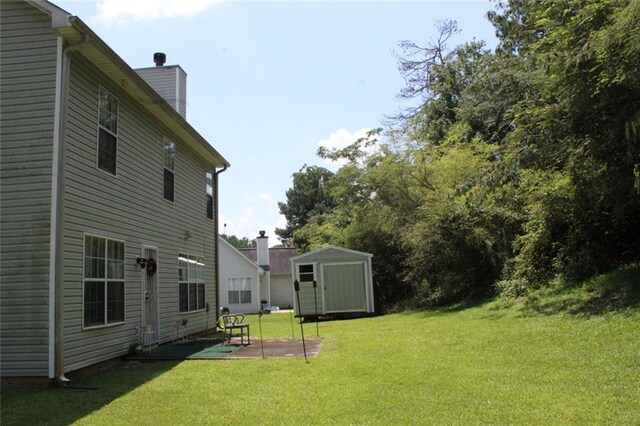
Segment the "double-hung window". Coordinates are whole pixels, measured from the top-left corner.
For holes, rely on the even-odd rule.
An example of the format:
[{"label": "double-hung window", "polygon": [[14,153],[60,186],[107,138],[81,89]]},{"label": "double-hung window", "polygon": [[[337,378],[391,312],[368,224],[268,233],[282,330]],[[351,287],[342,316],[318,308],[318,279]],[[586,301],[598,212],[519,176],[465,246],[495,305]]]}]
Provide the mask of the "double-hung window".
[{"label": "double-hung window", "polygon": [[252,302],[251,291],[251,278],[228,278],[228,304],[244,304]]},{"label": "double-hung window", "polygon": [[179,292],[179,312],[188,312],[205,309],[205,281],[204,276],[205,266],[204,257],[179,253],[179,276],[178,280]]},{"label": "double-hung window", "polygon": [[84,262],[83,321],[84,327],[91,327],[124,322],[125,318],[125,275],[124,270],[125,246],[124,242],[95,236],[86,235],[84,241]]},{"label": "double-hung window", "polygon": [[98,108],[99,112],[98,129],[98,141],[97,164],[98,168],[115,176],[116,172],[118,135],[118,99],[111,93],[101,86],[99,86],[99,93]]},{"label": "double-hung window", "polygon": [[315,280],[314,265],[312,264],[302,264],[298,265],[298,272],[299,282],[312,282]]},{"label": "double-hung window", "polygon": [[206,172],[206,199],[207,219],[213,219],[213,174],[210,172]]},{"label": "double-hung window", "polygon": [[164,198],[169,201],[174,202],[174,191],[175,169],[175,161],[176,147],[175,143],[165,138],[164,145],[163,159],[164,167]]}]

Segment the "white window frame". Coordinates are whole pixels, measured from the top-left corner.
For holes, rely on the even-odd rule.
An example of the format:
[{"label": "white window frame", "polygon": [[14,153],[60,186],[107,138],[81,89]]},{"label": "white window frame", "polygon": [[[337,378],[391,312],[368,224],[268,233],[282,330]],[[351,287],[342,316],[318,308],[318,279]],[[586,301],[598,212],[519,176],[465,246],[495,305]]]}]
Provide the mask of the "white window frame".
[{"label": "white window frame", "polygon": [[[179,314],[185,314],[203,311],[206,309],[206,284],[205,280],[206,262],[205,257],[200,255],[196,255],[180,252],[178,256],[178,310]],[[184,284],[186,287],[187,309],[183,310],[181,306],[181,292]],[[191,309],[191,286],[195,287],[195,308]],[[180,271],[184,269],[182,262],[186,263],[186,269],[184,274]],[[200,301],[200,288],[202,288],[202,298]],[[197,274],[199,269],[202,274]]]},{"label": "white window frame", "polygon": [[[175,170],[175,164],[177,149],[176,143],[165,136],[163,144],[163,200],[173,203],[175,202],[175,185],[176,181]],[[166,196],[166,173],[167,171],[171,173],[173,181],[172,188],[172,199],[168,199]],[[171,146],[173,147],[173,152],[170,152],[167,148]],[[171,165],[167,165],[168,154],[169,152],[170,164]]]},{"label": "white window frame", "polygon": [[[318,282],[317,277],[317,272],[316,263],[299,263],[298,265],[297,263],[296,273],[299,283],[307,282],[311,283],[314,281]],[[311,281],[307,280],[303,281],[301,278],[301,274],[308,274],[311,272],[301,272],[300,269],[303,266],[311,266],[312,270],[313,278]]]},{"label": "white window frame", "polygon": [[[118,134],[119,112],[119,99],[110,91],[101,85],[98,85],[98,126],[96,146],[96,167],[98,170],[111,176],[117,176],[118,164],[118,149],[119,141]],[[104,169],[100,167],[100,136],[102,130],[115,138],[115,169],[113,173],[109,170]],[[102,122],[103,111],[107,114],[111,114],[115,115],[115,131],[107,127],[107,124]],[[112,101],[112,105],[115,105],[115,112],[102,109],[103,101],[102,103],[103,96],[110,96],[115,102]]]},{"label": "white window frame", "polygon": [[[126,323],[126,266],[125,262],[126,256],[126,243],[125,241],[100,235],[85,233],[83,236],[83,243],[82,260],[83,264],[82,283],[82,329],[91,329],[109,327],[120,325]],[[86,289],[86,283],[103,283],[104,309],[104,318],[103,323],[97,324],[85,325],[85,318]],[[87,238],[98,238],[104,240],[105,247],[104,248],[104,277],[87,277],[86,258],[86,248]],[[108,313],[108,284],[114,282],[122,284],[123,302],[123,309],[122,320],[109,322]],[[122,261],[122,278],[114,278],[108,276],[108,262],[109,258],[108,245],[109,241],[123,244],[122,251],[123,255],[122,259],[116,259]]]},{"label": "white window frame", "polygon": [[[252,281],[251,277],[235,277],[227,279],[228,293],[227,295],[229,304],[253,304]],[[237,298],[238,302],[231,302],[231,293],[237,293]],[[248,291],[249,297],[249,301],[243,301],[243,293],[247,293]],[[243,287],[236,289],[236,286]],[[240,285],[240,280],[242,280],[242,285]]]},{"label": "white window frame", "polygon": [[[214,178],[214,173],[209,171],[208,170],[205,174],[206,203],[206,215],[207,219],[213,221],[215,213],[214,196],[213,198],[214,184],[213,180]],[[209,202],[211,205],[211,218],[208,214],[209,210]]]}]

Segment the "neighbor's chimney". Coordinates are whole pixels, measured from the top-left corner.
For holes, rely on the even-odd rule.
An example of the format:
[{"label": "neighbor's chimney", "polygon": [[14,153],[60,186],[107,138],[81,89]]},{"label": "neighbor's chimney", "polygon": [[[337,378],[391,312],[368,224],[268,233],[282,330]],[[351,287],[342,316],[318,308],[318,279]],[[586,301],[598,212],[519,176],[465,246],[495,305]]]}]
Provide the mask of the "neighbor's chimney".
[{"label": "neighbor's chimney", "polygon": [[268,236],[264,235],[267,233],[263,230],[259,231],[259,235],[256,240],[257,244],[257,263],[263,270],[268,271],[269,269],[269,253]]},{"label": "neighbor's chimney", "polygon": [[156,52],[153,56],[155,67],[136,69],[137,74],[141,77],[184,118],[186,119],[186,83],[187,75],[183,69],[178,65],[173,65],[165,66],[166,60],[166,54],[162,52]]}]

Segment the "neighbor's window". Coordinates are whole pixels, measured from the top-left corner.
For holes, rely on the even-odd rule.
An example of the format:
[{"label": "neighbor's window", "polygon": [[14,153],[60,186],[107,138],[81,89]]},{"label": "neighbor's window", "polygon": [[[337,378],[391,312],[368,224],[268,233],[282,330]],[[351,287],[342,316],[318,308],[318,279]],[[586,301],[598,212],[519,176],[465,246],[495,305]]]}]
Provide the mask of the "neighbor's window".
[{"label": "neighbor's window", "polygon": [[178,280],[179,290],[179,312],[187,312],[201,310],[205,308],[205,300],[204,257],[184,254],[180,252],[179,257],[179,276]]},{"label": "neighbor's window", "polygon": [[252,303],[251,290],[251,278],[228,278],[228,304],[241,304]]},{"label": "neighbor's window", "polygon": [[302,265],[298,265],[299,279],[300,282],[313,282],[315,278],[314,273],[314,265],[312,264],[304,264]]},{"label": "neighbor's window", "polygon": [[98,168],[114,175],[116,174],[117,152],[118,114],[118,98],[101,86],[99,88],[99,102],[98,147],[97,162]]},{"label": "neighbor's window", "polygon": [[213,219],[213,174],[210,172],[206,172],[206,199],[207,219]]},{"label": "neighbor's window", "polygon": [[169,201],[174,202],[174,184],[175,158],[176,148],[175,143],[165,138],[164,147],[164,198]]},{"label": "neighbor's window", "polygon": [[84,290],[83,294],[84,320],[84,327],[89,327],[124,322],[125,301],[124,296],[125,283],[124,270],[125,246],[124,242],[99,237],[86,235],[84,241]]}]

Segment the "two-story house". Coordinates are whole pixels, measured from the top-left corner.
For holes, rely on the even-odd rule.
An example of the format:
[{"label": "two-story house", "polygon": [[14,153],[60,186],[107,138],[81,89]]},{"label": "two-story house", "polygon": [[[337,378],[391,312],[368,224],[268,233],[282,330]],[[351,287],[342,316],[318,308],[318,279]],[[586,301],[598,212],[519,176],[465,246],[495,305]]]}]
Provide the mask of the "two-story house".
[{"label": "two-story house", "polygon": [[174,340],[177,332],[197,333],[215,327],[219,305],[217,255],[218,175],[230,165],[185,119],[186,76],[179,66],[164,66],[162,55],[157,55],[157,67],[134,71],[80,19],[44,0],[0,1],[0,212],[1,216],[0,365],[1,377],[40,376],[66,381],[65,373],[126,354],[138,342],[141,327],[155,344]]}]

